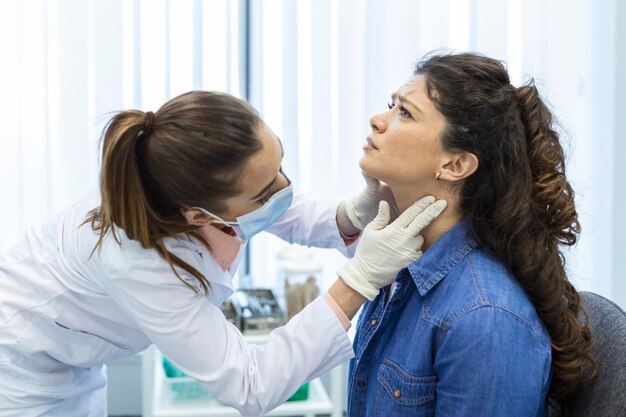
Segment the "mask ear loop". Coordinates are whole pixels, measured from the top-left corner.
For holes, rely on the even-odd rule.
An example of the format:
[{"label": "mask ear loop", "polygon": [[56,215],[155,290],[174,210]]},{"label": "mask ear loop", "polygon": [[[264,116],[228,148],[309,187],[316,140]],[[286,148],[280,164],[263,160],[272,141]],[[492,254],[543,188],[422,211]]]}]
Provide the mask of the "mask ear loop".
[{"label": "mask ear loop", "polygon": [[217,222],[221,224],[223,224],[227,226],[235,226],[239,224],[237,221],[227,221],[216,215],[201,207],[195,206],[189,208],[189,210],[191,210],[195,209],[200,211],[207,215],[212,217]]}]

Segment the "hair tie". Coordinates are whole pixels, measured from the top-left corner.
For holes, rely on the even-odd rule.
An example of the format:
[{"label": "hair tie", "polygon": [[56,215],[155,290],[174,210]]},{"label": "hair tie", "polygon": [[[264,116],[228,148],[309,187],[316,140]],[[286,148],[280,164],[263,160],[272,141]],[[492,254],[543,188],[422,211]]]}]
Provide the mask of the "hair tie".
[{"label": "hair tie", "polygon": [[145,116],[143,130],[143,135],[147,136],[151,134],[153,127],[155,117],[153,112],[149,111],[145,113]]}]

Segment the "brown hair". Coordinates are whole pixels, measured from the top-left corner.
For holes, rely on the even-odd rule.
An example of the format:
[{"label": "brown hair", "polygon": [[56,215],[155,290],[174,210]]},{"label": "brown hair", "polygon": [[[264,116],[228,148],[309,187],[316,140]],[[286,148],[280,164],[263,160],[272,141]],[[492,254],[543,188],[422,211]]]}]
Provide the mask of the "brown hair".
[{"label": "brown hair", "polygon": [[223,210],[222,200],[239,192],[237,181],[241,166],[262,147],[255,130],[261,122],[256,111],[244,101],[223,93],[200,91],[192,91],[173,98],[162,106],[155,114],[134,110],[119,112],[109,121],[102,134],[102,162],[100,180],[101,206],[90,212],[86,221],[100,235],[95,249],[102,249],[104,237],[110,230],[119,244],[116,228],[122,229],[130,239],[136,240],[145,248],[155,249],[168,263],[176,276],[190,288],[195,289],[178,274],[177,266],[197,279],[206,293],[210,287],[205,277],[193,267],[167,250],[163,239],[183,233],[190,233],[200,239],[193,231],[199,227],[188,224],[183,214],[183,208],[197,206],[215,212]]},{"label": "brown hair", "polygon": [[586,371],[596,369],[591,353],[592,340],[589,328],[578,319],[586,315],[578,293],[566,276],[563,255],[559,247],[575,245],[580,229],[574,202],[574,193],[565,175],[564,153],[552,121],[552,114],[541,98],[533,80],[518,89],[510,84],[506,68],[502,62],[475,54],[426,55],[416,66],[415,74],[424,74],[429,97],[448,122],[441,141],[446,150],[472,152],[479,160],[478,170],[465,180],[459,193],[461,204],[473,234],[481,246],[502,261],[523,286],[550,335],[552,347],[552,366],[553,374],[549,395],[552,406],[564,413],[573,402],[572,393]]}]

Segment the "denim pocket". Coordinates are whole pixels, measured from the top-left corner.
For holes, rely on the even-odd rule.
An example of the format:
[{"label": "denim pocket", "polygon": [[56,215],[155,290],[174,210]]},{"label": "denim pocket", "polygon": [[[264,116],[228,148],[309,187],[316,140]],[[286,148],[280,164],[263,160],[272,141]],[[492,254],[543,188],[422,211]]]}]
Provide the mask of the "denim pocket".
[{"label": "denim pocket", "polygon": [[411,375],[405,371],[397,364],[385,358],[378,371],[377,378],[379,384],[378,389],[376,405],[376,416],[411,416],[422,417],[433,416],[435,411],[436,385],[436,377],[432,376],[420,377]]}]

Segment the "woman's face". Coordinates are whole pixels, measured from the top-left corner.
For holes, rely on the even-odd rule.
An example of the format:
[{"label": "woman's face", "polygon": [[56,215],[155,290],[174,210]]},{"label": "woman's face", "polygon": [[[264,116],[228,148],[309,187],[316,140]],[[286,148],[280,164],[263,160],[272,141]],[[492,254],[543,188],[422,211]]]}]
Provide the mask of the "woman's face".
[{"label": "woman's face", "polygon": [[415,193],[424,195],[432,192],[436,179],[436,175],[446,154],[442,148],[440,139],[445,127],[445,119],[428,97],[423,76],[418,75],[411,78],[394,93],[388,111],[374,116],[370,120],[372,131],[364,148],[364,154],[360,161],[360,166],[368,175],[385,182],[392,187],[410,187]]}]

